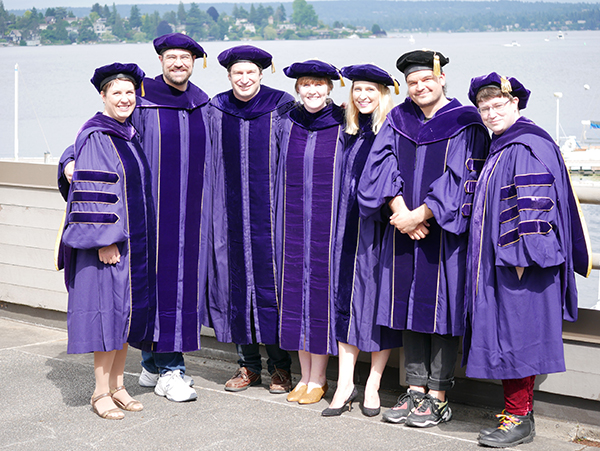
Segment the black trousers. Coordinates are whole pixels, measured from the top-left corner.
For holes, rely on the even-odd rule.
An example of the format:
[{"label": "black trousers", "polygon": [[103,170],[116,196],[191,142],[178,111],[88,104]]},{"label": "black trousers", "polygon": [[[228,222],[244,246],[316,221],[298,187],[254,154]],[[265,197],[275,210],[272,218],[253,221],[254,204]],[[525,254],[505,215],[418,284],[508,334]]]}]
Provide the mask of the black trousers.
[{"label": "black trousers", "polygon": [[404,330],[403,335],[403,344],[405,359],[406,381],[408,385],[427,387],[431,390],[444,391],[451,389],[454,384],[454,371],[458,355],[459,337],[448,335],[428,334]]}]

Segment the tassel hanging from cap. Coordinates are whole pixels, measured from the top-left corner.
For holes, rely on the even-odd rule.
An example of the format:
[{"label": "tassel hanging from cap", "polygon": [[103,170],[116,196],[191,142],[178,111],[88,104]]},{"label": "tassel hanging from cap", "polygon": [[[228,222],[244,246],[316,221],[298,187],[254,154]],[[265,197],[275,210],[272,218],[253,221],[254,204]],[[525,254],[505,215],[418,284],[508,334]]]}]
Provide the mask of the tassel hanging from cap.
[{"label": "tassel hanging from cap", "polygon": [[398,95],[399,93],[399,82],[398,84],[397,80],[393,79],[394,83],[394,89],[395,95]]},{"label": "tassel hanging from cap", "polygon": [[203,68],[206,68],[207,66],[207,60],[206,53],[204,53],[203,58]]},{"label": "tassel hanging from cap", "polygon": [[143,80],[142,79],[140,86],[140,90],[142,98],[143,97],[145,97],[145,89]]},{"label": "tassel hanging from cap", "polygon": [[501,89],[502,93],[508,93],[512,92],[512,87],[510,81],[506,78],[502,76],[501,77]]},{"label": "tassel hanging from cap", "polygon": [[271,61],[271,69],[272,67],[271,72],[274,73],[275,73],[276,69],[275,68],[274,63],[275,62]]},{"label": "tassel hanging from cap", "polygon": [[439,77],[441,74],[441,70],[439,54],[438,56],[437,53],[434,53],[433,62],[433,74],[437,77]]},{"label": "tassel hanging from cap", "polygon": [[345,87],[345,84],[342,76],[340,72],[339,77],[340,81],[340,85],[341,87]]}]

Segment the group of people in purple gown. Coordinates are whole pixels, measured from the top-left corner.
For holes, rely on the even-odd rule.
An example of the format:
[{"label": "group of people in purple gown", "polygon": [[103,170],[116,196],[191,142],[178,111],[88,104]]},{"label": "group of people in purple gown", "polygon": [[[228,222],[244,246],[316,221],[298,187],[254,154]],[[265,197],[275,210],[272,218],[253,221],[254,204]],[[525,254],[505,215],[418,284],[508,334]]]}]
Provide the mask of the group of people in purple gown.
[{"label": "group of people in purple gown", "polygon": [[[226,70],[232,88],[211,98],[189,80],[196,60],[207,56],[201,46],[188,36],[175,32],[154,40],[163,74],[148,79],[137,65],[116,63],[98,68],[92,79],[106,108],[86,123],[59,163],[59,187],[68,204],[59,255],[69,293],[68,352],[93,352],[96,383],[90,404],[101,418],[122,419],[125,411],[140,411],[144,407],[124,389],[123,374],[128,343],[142,350],[140,384],[177,403],[197,398],[193,380],[186,374],[183,353],[199,349],[201,326],[212,328],[218,341],[236,343],[240,366],[224,387],[234,393],[262,383],[261,343],[266,347],[270,393],[287,395],[287,402],[318,403],[328,391],[326,372],[329,355],[338,355],[339,369],[335,393],[321,416],[338,416],[350,410],[358,395],[353,376],[360,350],[372,354],[361,410],[369,418],[380,414],[379,386],[392,349],[403,346],[407,390],[383,416],[383,421],[430,428],[453,418],[446,394],[453,386],[461,336],[467,377],[503,380],[505,407],[496,426],[480,431],[479,444],[507,448],[534,438],[533,397],[535,375],[565,370],[561,321],[577,319],[575,272],[586,276],[590,271],[589,242],[579,206],[558,148],[548,134],[521,115],[531,93],[517,80],[493,73],[471,79],[469,107],[446,95],[445,56],[438,51],[418,50],[402,54],[396,64],[407,85],[408,97],[394,108],[390,86],[399,94],[399,83],[388,72],[370,63],[339,68],[317,59],[293,63],[282,72],[293,80],[296,97],[262,84],[263,71],[272,66],[272,55],[259,48],[244,44],[222,51],[217,60]],[[344,78],[352,81],[349,100],[342,108],[328,97],[337,80],[344,87]],[[301,377],[292,390],[290,350],[298,353]]]}]

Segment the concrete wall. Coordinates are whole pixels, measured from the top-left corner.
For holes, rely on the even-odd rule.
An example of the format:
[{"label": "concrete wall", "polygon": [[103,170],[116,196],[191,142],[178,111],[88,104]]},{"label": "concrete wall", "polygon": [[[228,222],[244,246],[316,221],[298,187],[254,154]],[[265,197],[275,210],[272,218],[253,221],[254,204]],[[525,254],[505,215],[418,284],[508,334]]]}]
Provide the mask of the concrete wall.
[{"label": "concrete wall", "polygon": [[63,280],[63,273],[56,270],[54,263],[54,246],[65,208],[65,203],[56,187],[56,165],[49,165],[29,163],[0,162],[0,300],[7,302],[66,312],[67,304],[67,295]]},{"label": "concrete wall", "polygon": [[[56,187],[56,164],[46,164],[20,163],[0,161],[0,301],[62,312],[66,311],[67,297],[63,281],[63,273],[55,271],[53,256],[56,237],[63,215],[65,204]],[[565,347],[567,372],[539,377],[537,385],[541,391],[591,400],[600,400],[600,312],[581,309],[579,322],[565,324]],[[390,366],[402,368],[402,352],[393,351]],[[464,370],[457,365],[457,376],[464,379]],[[368,355],[361,355],[361,360],[368,359]],[[206,330],[206,334],[211,334],[212,330]],[[399,380],[404,383],[402,373]]]}]

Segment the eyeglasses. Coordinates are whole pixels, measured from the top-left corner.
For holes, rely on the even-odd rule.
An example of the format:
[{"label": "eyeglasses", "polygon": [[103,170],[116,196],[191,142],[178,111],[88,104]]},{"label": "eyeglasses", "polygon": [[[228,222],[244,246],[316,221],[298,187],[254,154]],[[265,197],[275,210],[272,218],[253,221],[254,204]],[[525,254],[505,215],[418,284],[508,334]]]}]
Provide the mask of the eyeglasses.
[{"label": "eyeglasses", "polygon": [[479,112],[481,116],[488,116],[491,112],[492,110],[498,113],[509,103],[512,101],[509,98],[507,101],[501,104],[492,105],[488,107],[480,108],[478,108],[478,112]]},{"label": "eyeglasses", "polygon": [[165,58],[167,64],[171,65],[175,63],[178,59],[181,60],[182,63],[186,65],[190,64],[192,60],[192,56],[187,54],[183,54],[185,55],[166,55]]}]

